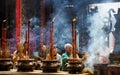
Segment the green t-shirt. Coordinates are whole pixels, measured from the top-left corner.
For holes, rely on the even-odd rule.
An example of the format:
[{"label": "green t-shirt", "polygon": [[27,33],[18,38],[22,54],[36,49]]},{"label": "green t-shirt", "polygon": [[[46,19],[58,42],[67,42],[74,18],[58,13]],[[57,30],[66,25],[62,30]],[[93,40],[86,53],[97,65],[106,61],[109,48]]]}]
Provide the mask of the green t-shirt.
[{"label": "green t-shirt", "polygon": [[62,70],[65,71],[66,69],[66,62],[68,61],[66,61],[69,57],[70,55],[66,52],[62,54]]}]

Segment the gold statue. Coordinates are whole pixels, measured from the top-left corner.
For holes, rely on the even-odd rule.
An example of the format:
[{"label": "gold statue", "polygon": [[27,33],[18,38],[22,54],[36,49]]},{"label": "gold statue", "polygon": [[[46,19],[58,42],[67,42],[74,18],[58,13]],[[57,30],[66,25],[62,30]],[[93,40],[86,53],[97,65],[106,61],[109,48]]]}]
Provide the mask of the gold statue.
[{"label": "gold statue", "polygon": [[14,51],[13,55],[12,53],[13,59],[13,61],[22,60],[20,59],[25,59],[25,54],[23,53],[24,47],[22,43],[19,43],[17,47],[18,50]]}]

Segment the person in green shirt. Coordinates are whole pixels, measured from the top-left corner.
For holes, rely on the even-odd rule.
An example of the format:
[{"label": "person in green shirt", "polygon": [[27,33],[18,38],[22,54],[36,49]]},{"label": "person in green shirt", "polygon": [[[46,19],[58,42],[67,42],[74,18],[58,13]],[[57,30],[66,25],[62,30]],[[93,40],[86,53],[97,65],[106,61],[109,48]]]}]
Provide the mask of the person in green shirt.
[{"label": "person in green shirt", "polygon": [[64,45],[65,53],[62,54],[62,70],[65,71],[66,71],[66,63],[68,58],[70,57],[71,53],[71,52],[73,48],[71,44],[68,43]]}]

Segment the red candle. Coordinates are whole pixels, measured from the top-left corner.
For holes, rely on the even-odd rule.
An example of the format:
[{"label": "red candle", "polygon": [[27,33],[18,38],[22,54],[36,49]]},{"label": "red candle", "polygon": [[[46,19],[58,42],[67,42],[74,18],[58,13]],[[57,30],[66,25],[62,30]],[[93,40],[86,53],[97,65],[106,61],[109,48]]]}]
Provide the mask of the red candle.
[{"label": "red candle", "polygon": [[25,42],[25,43],[29,42],[27,40],[28,36],[28,32],[26,30]]},{"label": "red candle", "polygon": [[1,38],[0,41],[0,52],[2,48],[1,47]]},{"label": "red candle", "polygon": [[19,42],[20,40],[20,1],[22,0],[16,0],[16,47]]},{"label": "red candle", "polygon": [[4,34],[3,36],[4,32],[4,25],[2,23],[2,53],[4,50],[4,45],[3,47],[4,44],[4,40],[3,42],[4,38]]},{"label": "red candle", "polygon": [[45,19],[45,0],[40,0],[40,10],[41,8],[40,17],[40,47],[43,46],[44,42],[44,31]]},{"label": "red candle", "polygon": [[5,24],[3,21],[2,26],[2,54],[3,58],[5,55],[6,43],[6,28],[4,28],[4,24]]},{"label": "red candle", "polygon": [[0,58],[2,54],[2,49],[1,46],[2,48],[1,43],[1,39],[0,42]]},{"label": "red candle", "polygon": [[50,32],[50,57],[52,61],[53,59],[53,51],[54,39],[54,22],[52,20],[52,24]]},{"label": "red candle", "polygon": [[28,44],[28,51],[27,49],[29,57],[30,55],[30,20],[28,23],[28,36],[27,40]]},{"label": "red candle", "polygon": [[76,36],[75,30],[74,26],[75,28],[74,23],[76,20],[77,19],[72,19],[72,41],[73,49],[72,54],[73,52],[73,58],[76,58]]}]

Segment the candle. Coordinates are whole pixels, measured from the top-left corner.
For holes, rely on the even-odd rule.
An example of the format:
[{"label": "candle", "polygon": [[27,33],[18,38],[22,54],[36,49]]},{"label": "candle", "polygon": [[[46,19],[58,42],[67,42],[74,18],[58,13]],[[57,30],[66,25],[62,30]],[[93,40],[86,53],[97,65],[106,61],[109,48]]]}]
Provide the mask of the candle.
[{"label": "candle", "polygon": [[79,31],[77,29],[76,32],[77,33],[76,36],[76,45],[77,43],[76,47],[79,53]]},{"label": "candle", "polygon": [[2,50],[4,50],[3,46],[4,42],[3,43],[4,37],[3,35],[4,31],[4,27],[2,23]]},{"label": "candle", "polygon": [[6,28],[4,28],[5,22],[3,22],[2,25],[2,54],[3,58],[5,55],[6,43]]},{"label": "candle", "polygon": [[28,23],[28,36],[27,40],[28,44],[27,43],[28,48],[27,52],[28,50],[28,56],[30,56],[30,20]]},{"label": "candle", "polygon": [[1,42],[1,38],[0,40],[0,58],[2,54]]},{"label": "candle", "polygon": [[1,50],[1,38],[0,40],[0,52]]},{"label": "candle", "polygon": [[20,22],[20,15],[22,14],[20,12],[21,8],[20,10],[21,4],[20,6],[21,0],[16,0],[16,47],[17,45],[20,41],[20,27],[21,29]]},{"label": "candle", "polygon": [[45,19],[45,0],[40,0],[40,10],[41,8],[40,17],[40,47],[42,47],[44,43],[44,35],[45,37],[44,32]]},{"label": "candle", "polygon": [[72,19],[72,43],[73,49],[72,54],[73,52],[73,58],[76,58],[76,36],[75,30],[74,26],[75,28],[74,24],[76,20],[77,19]]},{"label": "candle", "polygon": [[54,21],[52,21],[52,24],[50,34],[50,57],[52,61],[54,57],[53,56],[53,51],[54,39]]}]

